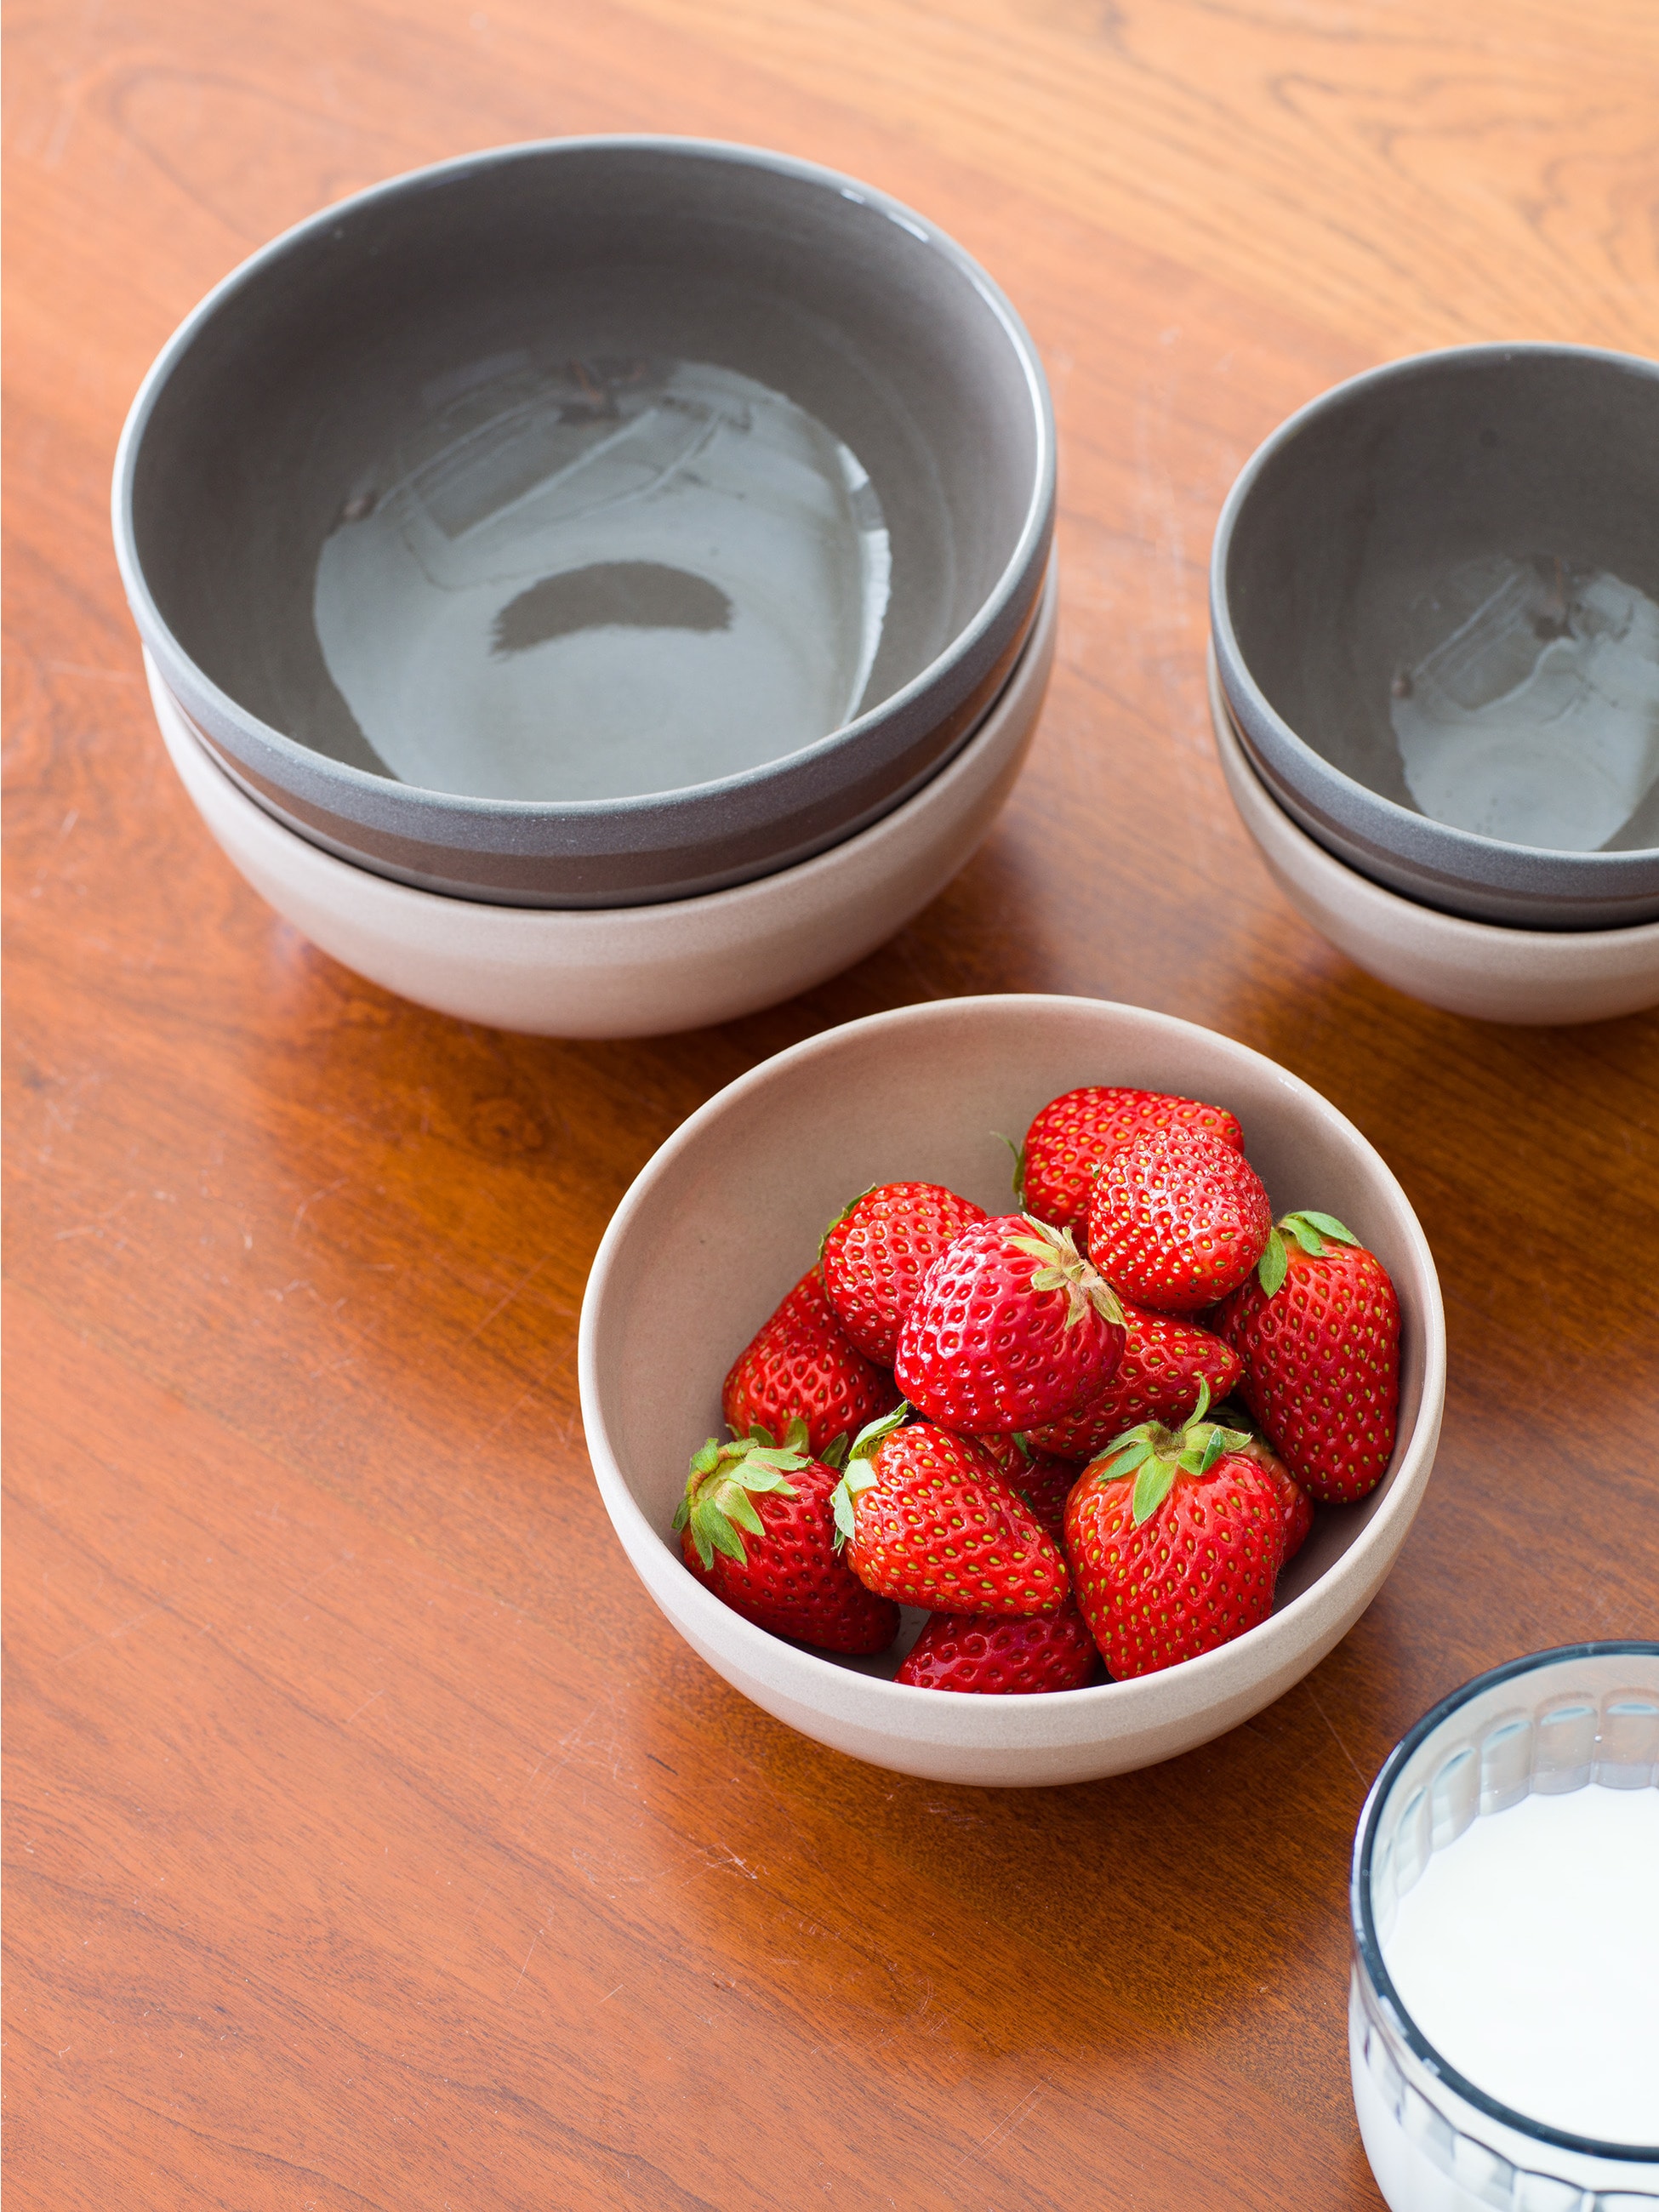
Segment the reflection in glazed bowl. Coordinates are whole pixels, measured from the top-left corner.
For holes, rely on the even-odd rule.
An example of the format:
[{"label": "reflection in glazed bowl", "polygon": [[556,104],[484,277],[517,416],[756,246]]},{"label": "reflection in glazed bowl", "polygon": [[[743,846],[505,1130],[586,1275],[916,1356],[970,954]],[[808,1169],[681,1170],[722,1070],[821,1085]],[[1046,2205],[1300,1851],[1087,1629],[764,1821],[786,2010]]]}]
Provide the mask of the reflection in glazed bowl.
[{"label": "reflection in glazed bowl", "polygon": [[876,489],[852,449],[783,394],[717,365],[638,361],[538,363],[526,353],[476,373],[350,494],[318,558],[313,615],[327,670],[386,769],[404,782],[464,795],[550,801],[635,797],[734,775],[800,749],[857,716],[871,676],[890,601],[890,539]]}]

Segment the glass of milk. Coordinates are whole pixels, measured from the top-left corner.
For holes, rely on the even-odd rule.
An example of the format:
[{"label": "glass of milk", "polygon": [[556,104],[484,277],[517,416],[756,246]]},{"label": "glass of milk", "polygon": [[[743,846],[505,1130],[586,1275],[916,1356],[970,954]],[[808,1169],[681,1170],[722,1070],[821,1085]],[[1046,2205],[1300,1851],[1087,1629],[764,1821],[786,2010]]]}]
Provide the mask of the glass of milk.
[{"label": "glass of milk", "polygon": [[1352,1875],[1351,2066],[1358,2124],[1376,2179],[1391,2212],[1659,2212],[1659,1642],[1580,1644],[1514,1661],[1465,1685],[1418,1723],[1385,1763],[1359,1820]]}]

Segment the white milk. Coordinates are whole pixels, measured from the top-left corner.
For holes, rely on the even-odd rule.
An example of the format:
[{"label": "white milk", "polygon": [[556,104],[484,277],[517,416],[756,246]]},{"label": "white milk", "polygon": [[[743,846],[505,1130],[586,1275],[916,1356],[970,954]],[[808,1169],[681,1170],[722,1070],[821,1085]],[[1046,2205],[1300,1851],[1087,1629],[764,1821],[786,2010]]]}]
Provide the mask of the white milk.
[{"label": "white milk", "polygon": [[1528,1796],[1508,1810],[1477,1819],[1459,1838],[1431,1854],[1420,1878],[1402,1897],[1382,1953],[1402,2003],[1431,2045],[1472,2083],[1522,2116],[1565,2131],[1624,2145],[1659,2143],[1659,1788],[1623,1790],[1591,1785],[1559,1796]]}]

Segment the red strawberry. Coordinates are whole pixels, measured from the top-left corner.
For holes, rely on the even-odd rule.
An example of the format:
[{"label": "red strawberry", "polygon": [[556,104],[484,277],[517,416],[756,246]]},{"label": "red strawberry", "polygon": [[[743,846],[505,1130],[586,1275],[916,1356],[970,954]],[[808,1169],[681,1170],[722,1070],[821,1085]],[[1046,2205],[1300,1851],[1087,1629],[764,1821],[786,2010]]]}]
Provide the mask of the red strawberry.
[{"label": "red strawberry", "polygon": [[949,1612],[1004,1615],[1052,1612],[1067,1595],[1069,1585],[1063,1556],[1024,1501],[1004,1480],[989,1453],[977,1441],[920,1421],[899,1427],[908,1407],[868,1427],[854,1443],[844,1477],[833,1498],[835,1515],[853,1570],[867,1588],[897,1601]]},{"label": "red strawberry", "polygon": [[1024,1498],[1040,1524],[1058,1542],[1062,1541],[1066,1500],[1081,1470],[1079,1462],[1036,1448],[1028,1437],[993,1436],[981,1438],[1009,1485]]},{"label": "red strawberry", "polygon": [[1225,1109],[1179,1097],[1133,1089],[1091,1086],[1071,1091],[1044,1106],[1029,1127],[1022,1155],[1023,1205],[1042,1218],[1085,1236],[1091,1187],[1108,1152],[1148,1127],[1186,1127],[1206,1130],[1242,1152],[1243,1134],[1236,1117]]},{"label": "red strawberry", "polygon": [[1121,1294],[1161,1312],[1193,1313],[1220,1298],[1243,1281],[1260,1259],[1273,1225],[1264,1186],[1243,1154],[1206,1131],[1170,1127],[1148,1130],[1108,1156],[1096,1181],[1091,1202],[1088,1246],[1095,1264]]},{"label": "red strawberry", "polygon": [[1244,1371],[1239,1395],[1282,1454],[1296,1480],[1322,1503],[1351,1503],[1369,1494],[1387,1471],[1395,1443],[1398,1400],[1400,1310],[1393,1284],[1380,1262],[1330,1215],[1305,1211],[1284,1216],[1262,1256],[1256,1276],[1237,1289],[1212,1317],[1218,1331],[1239,1354]]},{"label": "red strawberry", "polygon": [[1207,1392],[1201,1389],[1198,1413],[1179,1432],[1151,1423],[1129,1432],[1084,1472],[1067,1504],[1066,1545],[1079,1603],[1114,1678],[1131,1679],[1197,1656],[1242,1634],[1267,1618],[1286,1538],[1284,1504],[1273,1477],[1248,1452],[1249,1437],[1206,1421]]},{"label": "red strawberry", "polygon": [[[1285,1525],[1285,1548],[1281,1567],[1297,1553],[1307,1538],[1313,1524],[1314,1507],[1310,1496],[1292,1477],[1284,1462],[1264,1437],[1252,1434],[1241,1449],[1255,1460],[1270,1474],[1279,1492]],[[1247,1413],[1235,1419],[1231,1407],[1218,1409],[1218,1417],[1226,1426],[1249,1430],[1253,1425]]]},{"label": "red strawberry", "polygon": [[1064,1417],[1027,1433],[1027,1443],[1077,1460],[1089,1460],[1130,1427],[1152,1420],[1176,1426],[1191,1413],[1201,1380],[1207,1384],[1212,1402],[1226,1397],[1237,1387],[1242,1370],[1237,1354],[1212,1332],[1183,1318],[1156,1313],[1122,1299],[1127,1336],[1121,1364],[1103,1392]]},{"label": "red strawberry", "polygon": [[674,1519],[687,1568],[727,1605],[763,1629],[832,1651],[864,1655],[886,1650],[900,1626],[896,1606],[867,1590],[840,1553],[830,1497],[841,1478],[840,1469],[806,1458],[805,1423],[796,1420],[785,1447],[769,1447],[747,1437],[724,1445],[711,1437],[692,1458],[685,1493]]},{"label": "red strawberry", "polygon": [[988,1219],[964,1231],[929,1271],[901,1331],[894,1371],[901,1389],[927,1418],[953,1430],[975,1434],[1010,1432],[1057,1418],[1104,1385],[1121,1359],[1125,1331],[1116,1298],[1099,1274],[1079,1253],[1070,1231],[1055,1231],[1030,1214]]},{"label": "red strawberry", "polygon": [[895,1680],[934,1690],[981,1694],[1027,1694],[1063,1691],[1086,1686],[1097,1668],[1099,1654],[1076,1602],[1070,1601],[1052,1613],[1014,1618],[933,1613],[895,1674]]},{"label": "red strawberry", "polygon": [[860,1354],[849,1341],[826,1297],[816,1267],[796,1285],[740,1356],[724,1381],[722,1394],[723,1417],[735,1435],[745,1435],[758,1425],[778,1437],[797,1415],[807,1423],[809,1450],[818,1455],[836,1437],[851,1436],[894,1404],[898,1395],[889,1377]]},{"label": "red strawberry", "polygon": [[855,1348],[878,1364],[892,1365],[901,1326],[929,1268],[963,1230],[987,1218],[984,1209],[939,1185],[908,1182],[878,1186],[853,1201],[825,1233],[819,1261],[828,1298]]}]

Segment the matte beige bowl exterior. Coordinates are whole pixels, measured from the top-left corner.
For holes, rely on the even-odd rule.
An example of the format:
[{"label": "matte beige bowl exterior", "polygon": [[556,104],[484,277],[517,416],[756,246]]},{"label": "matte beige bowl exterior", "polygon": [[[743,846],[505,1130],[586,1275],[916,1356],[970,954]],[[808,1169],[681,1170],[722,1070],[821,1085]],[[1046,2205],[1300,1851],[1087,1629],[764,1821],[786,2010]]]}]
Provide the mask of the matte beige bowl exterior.
[{"label": "matte beige bowl exterior", "polygon": [[1659,1004],[1659,921],[1605,931],[1539,931],[1468,921],[1417,903],[1375,883],[1328,852],[1285,812],[1258,777],[1232,726],[1211,653],[1208,673],[1212,724],[1224,774],[1240,817],[1285,897],[1313,927],[1367,972],[1409,995],[1453,1013],[1511,1024],[1571,1024],[1626,1016]]},{"label": "matte beige bowl exterior", "polygon": [[247,882],[307,937],[347,967],[407,999],[466,1020],[534,1035],[614,1038],[672,1033],[734,1018],[796,995],[865,957],[918,913],[959,870],[986,836],[1016,781],[1036,729],[1053,663],[1058,587],[1051,568],[1033,635],[992,712],[956,758],[897,809],[844,842],[793,867],[717,893],[654,905],[592,910],[517,908],[453,898],[402,884],[324,852],[264,812],[210,759],[146,656],[153,702],[173,764],[211,833]]},{"label": "matte beige bowl exterior", "polygon": [[[580,1390],[590,1454],[603,1498],[624,1548],[654,1601],[693,1648],[734,1687],[805,1735],[871,1763],[934,1780],[1003,1787],[1071,1783],[1146,1766],[1212,1739],[1267,1705],[1320,1661],[1359,1616],[1390,1568],[1420,1503],[1437,1444],[1444,1387],[1445,1332],[1437,1279],[1425,1237],[1399,1184],[1363,1135],[1312,1089],[1261,1055],[1205,1029],[1141,1009],[1081,998],[1012,995],[939,1001],[882,1014],[829,1031],[764,1062],[699,1109],[647,1164],[614,1216],[592,1267],[580,1326]],[[939,1180],[996,1212],[1010,1209],[1007,1154],[993,1131],[1020,1135],[1044,1102],[1085,1082],[1129,1084],[1201,1097],[1233,1108],[1278,1212],[1308,1204],[1333,1212],[1379,1254],[1398,1287],[1404,1316],[1401,1413],[1395,1456],[1382,1486],[1360,1506],[1325,1514],[1283,1579],[1275,1614],[1230,1645],[1158,1674],[1054,1696],[972,1697],[901,1686],[886,1678],[895,1660],[838,1662],[764,1632],[720,1602],[685,1571],[670,1527],[692,1449],[720,1426],[720,1385],[730,1364],[814,1253],[823,1228],[851,1195],[880,1180]]]}]

